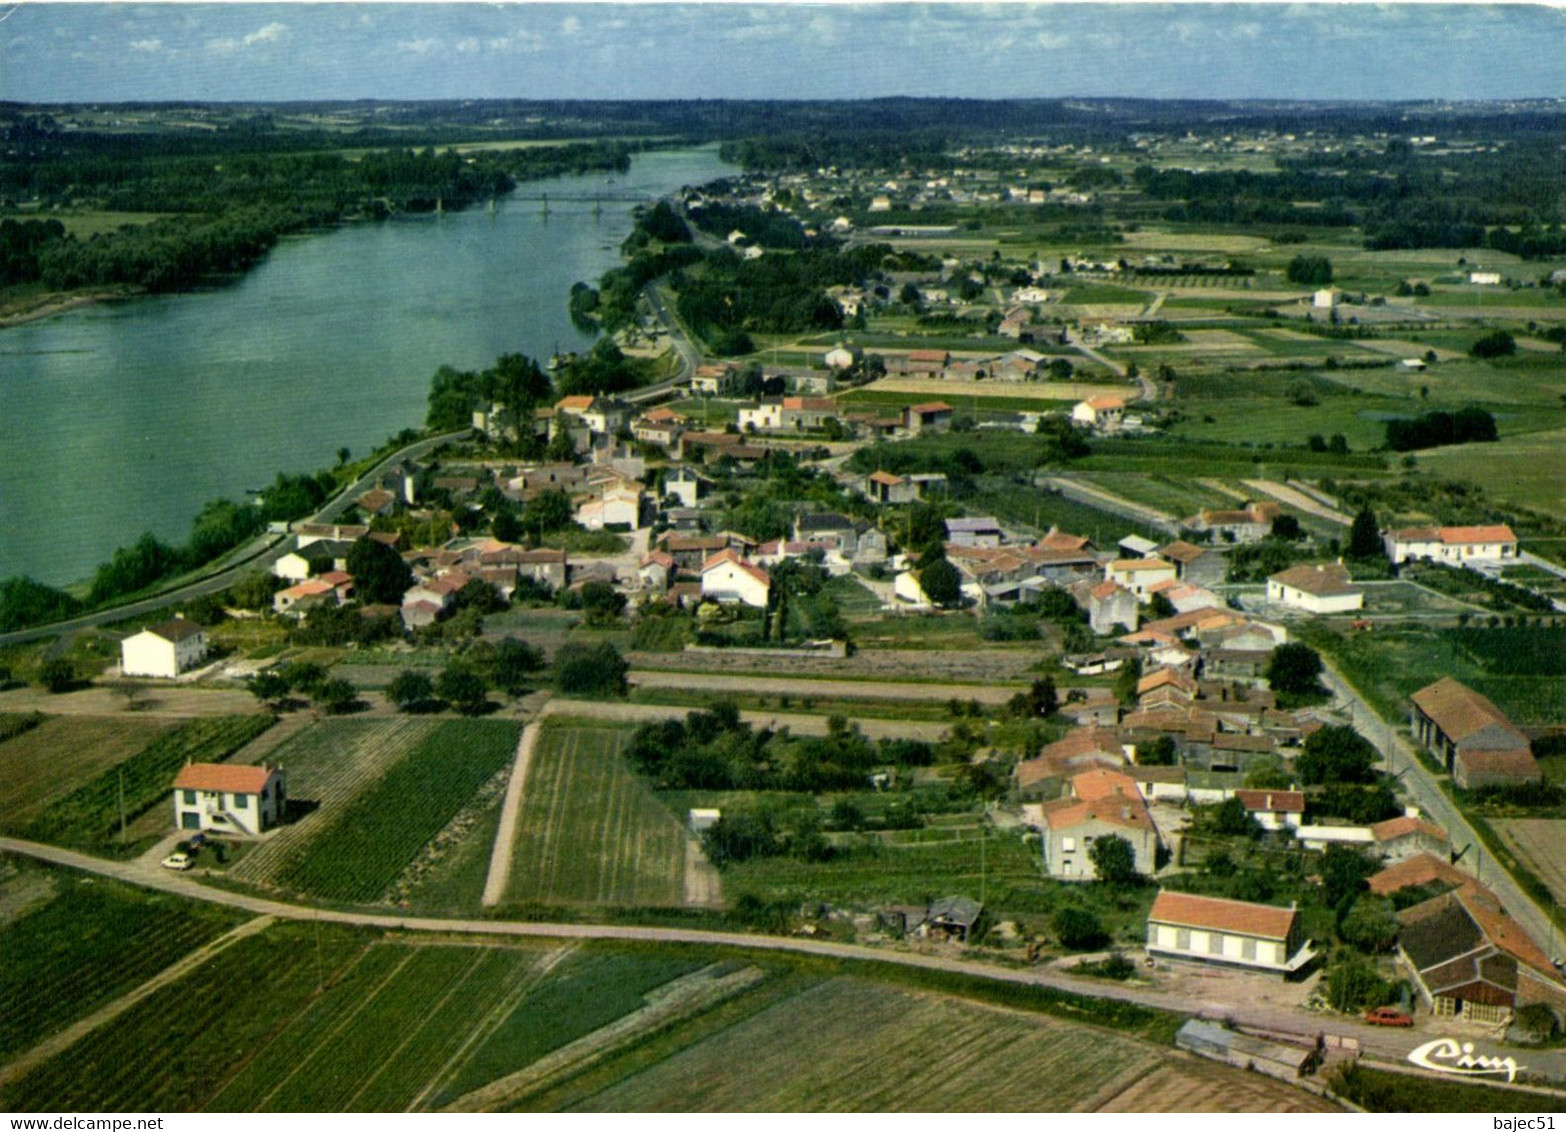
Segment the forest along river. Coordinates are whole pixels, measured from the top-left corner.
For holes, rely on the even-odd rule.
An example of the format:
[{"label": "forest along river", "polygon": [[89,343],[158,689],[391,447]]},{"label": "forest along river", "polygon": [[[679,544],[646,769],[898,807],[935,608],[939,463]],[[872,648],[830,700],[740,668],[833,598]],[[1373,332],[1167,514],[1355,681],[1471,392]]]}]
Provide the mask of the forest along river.
[{"label": "forest along river", "polygon": [[[184,542],[192,518],[211,498],[241,498],[283,470],[296,473],[330,466],[343,445],[359,456],[404,428],[422,427],[430,378],[441,364],[480,369],[507,351],[538,357],[591,344],[569,321],[566,302],[572,282],[592,281],[619,262],[618,247],[631,230],[631,200],[592,202],[553,200],[547,217],[538,201],[504,199],[457,213],[361,223],[285,240],[246,277],[216,290],[91,306],[0,331],[0,578],[22,573],[56,586],[85,578],[116,549],[150,530],[170,543]],[[630,172],[525,182],[518,195],[658,197],[729,173],[714,147],[635,155]]]}]

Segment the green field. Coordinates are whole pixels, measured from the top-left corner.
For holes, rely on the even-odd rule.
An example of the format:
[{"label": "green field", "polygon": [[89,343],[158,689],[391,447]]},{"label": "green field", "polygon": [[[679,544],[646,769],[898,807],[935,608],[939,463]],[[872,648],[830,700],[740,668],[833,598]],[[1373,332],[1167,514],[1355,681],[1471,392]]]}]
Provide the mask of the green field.
[{"label": "green field", "polygon": [[168,799],[171,779],[187,761],[214,762],[222,761],[276,722],[272,715],[240,715],[199,718],[159,735],[135,755],[103,772],[42,810],[20,832],[29,839],[119,855],[134,851],[143,841],[120,842],[118,828],[121,811],[130,820]]},{"label": "green field", "polygon": [[687,834],[680,819],[665,808],[627,766],[620,752],[626,733],[621,730],[547,726],[540,738],[526,782],[507,899],[528,904],[680,905],[685,901]]},{"label": "green field", "polygon": [[0,797],[6,802],[0,814],[0,829],[15,833],[45,809],[97,775],[131,757],[171,724],[151,717],[118,717],[58,716],[44,719],[40,724],[7,739],[0,762]]},{"label": "green field", "polygon": [[448,720],[423,739],[375,783],[360,792],[310,844],[307,852],[293,858],[276,874],[276,882],[284,888],[325,899],[360,903],[380,900],[421,850],[451,821],[484,783],[509,763],[515,749],[519,725],[500,720]]},{"label": "green field", "polygon": [[[64,874],[55,879],[53,898],[0,928],[0,1063],[10,1058],[131,989],[191,951],[244,921],[245,914],[215,906],[191,903],[105,881]],[[0,883],[0,891],[29,877],[39,875],[27,869]]]}]

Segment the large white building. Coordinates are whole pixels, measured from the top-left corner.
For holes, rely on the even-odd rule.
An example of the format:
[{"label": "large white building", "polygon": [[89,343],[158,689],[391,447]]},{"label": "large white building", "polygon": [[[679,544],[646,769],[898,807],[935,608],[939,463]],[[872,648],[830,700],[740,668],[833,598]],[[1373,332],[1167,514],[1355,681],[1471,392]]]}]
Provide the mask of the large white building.
[{"label": "large white building", "polygon": [[1472,562],[1500,562],[1516,560],[1518,553],[1518,539],[1509,526],[1502,524],[1491,525],[1412,528],[1388,531],[1384,536],[1384,545],[1389,558],[1397,565],[1411,559],[1424,559],[1454,565],[1465,565]]},{"label": "large white building", "polygon": [[122,675],[172,678],[197,665],[206,658],[207,644],[204,628],[194,623],[177,618],[148,628],[122,641]]},{"label": "large white building", "polygon": [[1301,941],[1301,922],[1298,910],[1163,890],[1159,891],[1147,920],[1147,949],[1149,954],[1287,974],[1299,970],[1315,956],[1309,941]]},{"label": "large white building", "polygon": [[279,821],[284,811],[286,792],[285,775],[280,767],[192,763],[181,769],[173,784],[174,818],[178,830],[207,831],[255,837]]}]

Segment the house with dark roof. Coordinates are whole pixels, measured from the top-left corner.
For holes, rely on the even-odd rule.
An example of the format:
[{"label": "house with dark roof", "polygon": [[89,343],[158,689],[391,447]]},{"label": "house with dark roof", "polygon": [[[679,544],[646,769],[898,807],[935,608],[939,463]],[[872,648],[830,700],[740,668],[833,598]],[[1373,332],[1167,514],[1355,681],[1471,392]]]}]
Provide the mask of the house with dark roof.
[{"label": "house with dark roof", "polygon": [[1486,889],[1472,883],[1403,910],[1399,915],[1398,956],[1413,978],[1422,1000],[1435,1016],[1491,1024],[1504,1023],[1518,1007],[1544,1001],[1558,1011],[1566,1007],[1566,986],[1546,955]]},{"label": "house with dark roof", "polygon": [[999,548],[1004,537],[1001,527],[993,517],[985,516],[949,518],[944,521],[948,542],[961,548]]},{"label": "house with dark roof", "polygon": [[1227,575],[1227,561],[1225,555],[1213,548],[1198,546],[1182,540],[1176,540],[1156,549],[1156,555],[1174,566],[1179,580],[1203,587],[1223,583]]},{"label": "house with dark roof", "polygon": [[1310,940],[1303,940],[1301,917],[1296,909],[1161,890],[1155,899],[1147,921],[1147,949],[1150,955],[1218,964],[1289,975],[1299,973],[1316,956]]},{"label": "house with dark roof", "polygon": [[278,823],[283,813],[286,800],[286,780],[281,767],[204,763],[188,763],[177,775],[172,786],[175,824],[178,829],[195,832],[202,831],[254,836]]},{"label": "house with dark roof", "polygon": [[121,642],[122,653],[121,672],[123,676],[146,676],[172,678],[200,664],[207,656],[207,641],[204,628],[193,622],[177,618],[147,628]]},{"label": "house with dark roof", "polygon": [[1448,676],[1411,695],[1411,725],[1414,739],[1441,760],[1457,785],[1468,790],[1540,781],[1541,773],[1532,753],[1530,740],[1487,698]]}]

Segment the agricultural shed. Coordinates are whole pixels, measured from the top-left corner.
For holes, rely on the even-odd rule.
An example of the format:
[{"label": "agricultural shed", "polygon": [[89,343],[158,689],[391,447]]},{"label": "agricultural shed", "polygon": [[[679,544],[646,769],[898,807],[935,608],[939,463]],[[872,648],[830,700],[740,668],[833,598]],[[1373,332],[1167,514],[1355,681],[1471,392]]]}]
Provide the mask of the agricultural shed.
[{"label": "agricultural shed", "polygon": [[1192,1018],[1176,1034],[1176,1047],[1198,1055],[1244,1069],[1250,1069],[1287,1080],[1303,1077],[1313,1071],[1321,1059],[1320,1044],[1308,1047],[1281,1044],[1227,1029],[1216,1023]]}]

